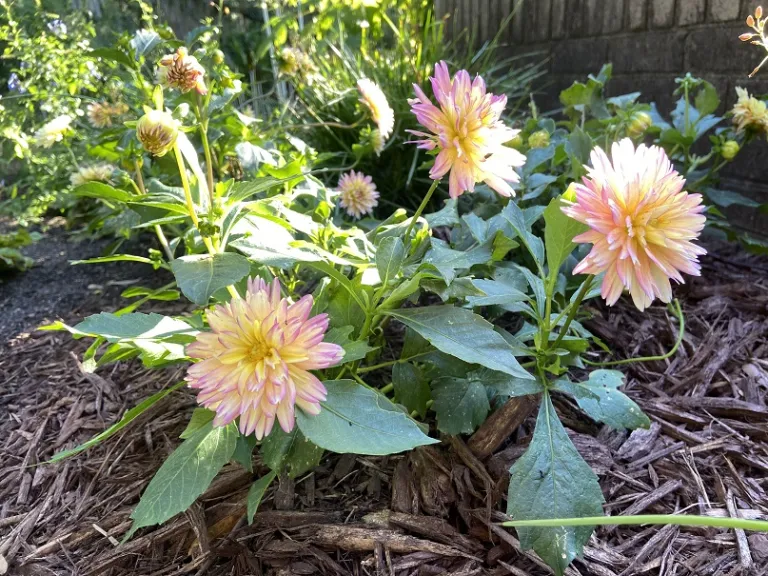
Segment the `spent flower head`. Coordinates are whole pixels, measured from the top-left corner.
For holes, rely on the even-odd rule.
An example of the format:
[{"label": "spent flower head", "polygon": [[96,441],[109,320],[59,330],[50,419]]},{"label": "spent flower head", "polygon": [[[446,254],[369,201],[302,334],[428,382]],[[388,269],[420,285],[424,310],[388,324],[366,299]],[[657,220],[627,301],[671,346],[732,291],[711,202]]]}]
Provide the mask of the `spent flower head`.
[{"label": "spent flower head", "polygon": [[70,181],[73,186],[81,185],[93,181],[100,181],[104,182],[110,180],[111,177],[116,168],[113,165],[105,163],[96,164],[96,165],[81,167],[70,176]]},{"label": "spent flower head", "polygon": [[34,137],[37,144],[45,148],[50,148],[56,143],[62,141],[66,133],[70,130],[70,126],[73,120],[71,116],[65,114],[57,117],[48,122],[36,131]]},{"label": "spent flower head", "polygon": [[502,196],[515,195],[511,184],[519,183],[519,177],[513,168],[522,166],[525,162],[525,155],[503,144],[515,138],[519,131],[508,127],[501,121],[501,115],[506,105],[507,97],[486,92],[486,84],[479,75],[473,81],[467,71],[461,70],[451,79],[446,62],[440,61],[435,68],[435,77],[430,79],[438,106],[434,105],[418,85],[413,85],[417,98],[408,100],[417,119],[430,133],[409,131],[422,139],[415,141],[420,149],[439,150],[429,176],[436,181],[449,172],[449,194],[453,199],[466,192],[473,192],[476,183],[484,182]]},{"label": "spent flower head", "polygon": [[392,133],[394,128],[394,112],[381,88],[374,82],[367,78],[363,78],[357,81],[357,87],[361,97],[359,101],[366,106],[370,113],[373,121],[377,126],[382,138],[386,141]]},{"label": "spent flower head", "polygon": [[573,239],[576,243],[592,243],[592,250],[573,270],[574,274],[605,274],[602,284],[601,295],[609,305],[614,304],[625,288],[629,291],[637,308],[643,311],[656,298],[668,303],[672,296],[670,279],[683,284],[682,273],[699,276],[698,256],[707,253],[702,247],[694,244],[705,224],[701,194],[687,194],[683,189],[685,179],[674,170],[663,148],[641,144],[635,149],[631,139],[627,138],[612,145],[611,160],[599,146],[592,151],[590,168],[582,184],[575,184],[572,189],[577,199],[562,210],[568,215],[591,228]]},{"label": "spent flower head", "polygon": [[259,440],[269,434],[276,419],[284,431],[289,432],[294,428],[296,405],[308,415],[317,415],[326,396],[326,388],[310,371],[334,366],[342,359],[344,352],[339,345],[322,342],[330,320],[325,313],[310,318],[313,300],[310,294],[293,303],[282,297],[279,280],[274,280],[269,286],[259,277],[249,280],[245,298],[233,298],[229,303],[216,306],[205,314],[212,331],[199,333],[195,342],[187,347],[188,355],[201,361],[189,367],[186,379],[190,387],[199,390],[197,402],[215,412],[214,426],[224,426],[239,418],[239,430],[246,435],[254,433]]},{"label": "spent flower head", "polygon": [[137,136],[140,141],[146,150],[152,154],[159,157],[164,155],[174,147],[178,136],[179,126],[179,122],[172,116],[170,112],[152,109],[147,109],[145,115],[140,118],[137,124],[136,129]]},{"label": "spent flower head", "polygon": [[94,127],[99,129],[112,126],[113,114],[113,109],[107,102],[95,102],[89,104],[86,109],[86,114],[90,124]]},{"label": "spent flower head", "polygon": [[[762,6],[757,6],[754,16],[749,15],[746,20],[746,24],[755,32],[750,32],[744,33],[739,36],[740,41],[749,42],[752,44],[763,47],[768,52],[768,36],[766,33],[766,24],[768,17],[764,18]],[[749,75],[749,77],[753,77],[768,60],[767,55]]]},{"label": "spent flower head", "polygon": [[186,47],[179,47],[174,54],[165,55],[159,62],[157,72],[158,83],[165,87],[174,88],[186,93],[193,89],[203,96],[208,92],[204,80],[205,70],[194,56],[189,55]]},{"label": "spent flower head", "polygon": [[738,98],[731,112],[733,116],[733,122],[736,127],[736,131],[740,133],[750,130],[759,133],[764,133],[768,134],[768,108],[765,101],[760,100],[750,95],[746,89],[741,87],[736,87]]},{"label": "spent flower head", "polygon": [[351,170],[350,172],[341,176],[338,183],[338,188],[340,195],[340,200],[339,205],[346,210],[349,215],[355,218],[360,218],[364,215],[372,212],[374,207],[378,205],[379,192],[376,190],[376,186],[373,182],[371,176],[367,176],[362,173]]}]

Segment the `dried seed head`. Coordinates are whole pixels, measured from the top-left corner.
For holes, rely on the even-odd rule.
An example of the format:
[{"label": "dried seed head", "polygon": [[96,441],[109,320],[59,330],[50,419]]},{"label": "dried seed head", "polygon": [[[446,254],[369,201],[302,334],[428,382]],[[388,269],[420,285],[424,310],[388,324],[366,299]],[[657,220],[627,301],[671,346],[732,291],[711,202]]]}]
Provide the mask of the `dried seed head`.
[{"label": "dried seed head", "polygon": [[175,53],[164,56],[160,61],[157,71],[158,82],[165,87],[175,88],[185,93],[195,89],[199,94],[203,95],[207,93],[207,88],[204,81],[205,71],[196,58],[189,55],[187,49],[183,47],[179,47]]}]

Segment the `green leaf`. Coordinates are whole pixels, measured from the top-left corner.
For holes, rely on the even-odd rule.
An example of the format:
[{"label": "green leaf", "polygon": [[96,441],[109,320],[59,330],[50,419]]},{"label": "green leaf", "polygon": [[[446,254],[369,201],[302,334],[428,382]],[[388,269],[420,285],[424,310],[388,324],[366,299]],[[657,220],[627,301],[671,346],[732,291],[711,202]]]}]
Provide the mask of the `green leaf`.
[{"label": "green leaf", "polygon": [[125,191],[117,189],[107,184],[101,182],[93,181],[75,187],[72,191],[75,196],[97,198],[97,199],[110,200],[125,203],[135,200],[136,196]]},{"label": "green leaf", "polygon": [[124,428],[151,407],[172,392],[184,386],[186,382],[182,381],[166,389],[160,391],[147,398],[133,408],[129,409],[117,423],[77,447],[56,453],[47,463],[53,463],[75,455],[96,445],[112,436]]},{"label": "green leaf", "polygon": [[219,253],[214,255],[207,254],[184,256],[171,262],[171,267],[179,287],[186,297],[196,304],[201,306],[207,304],[212,294],[218,290],[239,281],[250,272],[250,264],[247,258],[235,253]]},{"label": "green leaf", "polygon": [[99,48],[89,51],[89,56],[96,58],[102,58],[106,60],[122,64],[131,69],[135,68],[134,62],[130,57],[130,56],[121,50],[116,48]]},{"label": "green leaf", "polygon": [[138,29],[130,42],[130,43],[135,52],[136,60],[145,55],[156,46],[162,43],[162,39],[157,32],[153,30],[143,29]]},{"label": "green leaf", "polygon": [[516,269],[497,268],[494,280],[486,279],[476,279],[472,280],[473,285],[485,294],[481,296],[472,296],[467,298],[467,302],[473,307],[498,305],[503,306],[530,300],[525,291],[528,286],[524,275]]},{"label": "green leaf", "polygon": [[141,313],[131,313],[118,316],[111,313],[102,312],[90,316],[74,327],[76,331],[95,336],[102,336],[112,343],[123,340],[160,339],[181,334],[191,335],[198,331],[184,321],[154,313],[147,314]]},{"label": "green leaf", "polygon": [[290,478],[296,478],[315,468],[319,464],[325,450],[307,439],[299,429],[295,428],[289,433],[284,432],[281,428],[276,427],[262,442],[260,451],[263,463],[276,473],[281,473],[285,468]]},{"label": "green leaf", "polygon": [[204,426],[177,448],[162,465],[145,490],[138,505],[130,517],[135,521],[123,541],[128,539],[140,528],[161,523],[186,510],[206,490],[217,473],[230,459],[234,451],[239,433],[234,424],[214,428],[209,424]]},{"label": "green leaf", "polygon": [[650,421],[634,401],[618,390],[623,384],[623,376],[620,371],[600,369],[590,373],[588,380],[584,382],[574,383],[567,380],[559,380],[554,383],[554,389],[564,392],[573,396],[582,410],[595,420],[620,430],[627,429],[646,428],[650,427]]},{"label": "green leaf", "polygon": [[325,342],[337,344],[343,348],[345,353],[343,359],[343,363],[359,360],[366,358],[367,354],[377,349],[370,346],[366,341],[356,340],[351,340],[351,335],[354,329],[354,326],[343,326],[329,329],[324,338]]},{"label": "green leaf", "polygon": [[274,480],[276,476],[276,472],[272,471],[266,475],[253,483],[249,490],[247,498],[247,513],[249,525],[252,524],[254,516],[258,509],[266,491]]},{"label": "green leaf", "polygon": [[425,435],[417,424],[382,394],[349,380],[338,380],[324,382],[328,392],[327,400],[321,404],[321,412],[315,416],[309,416],[297,410],[297,419],[299,428],[306,437],[319,446],[333,452],[375,455],[384,455],[406,451],[418,446],[437,443],[438,441]]},{"label": "green leaf", "polygon": [[551,277],[556,277],[560,267],[576,246],[573,241],[574,237],[586,231],[589,227],[568,216],[562,212],[562,208],[566,205],[561,198],[554,198],[549,204],[544,213],[545,227],[545,242],[547,261]]},{"label": "green leaf", "polygon": [[431,248],[425,256],[423,261],[434,266],[448,285],[455,279],[458,270],[466,270],[475,265],[488,263],[492,258],[492,248],[490,243],[481,245],[469,250],[453,250],[443,241],[432,237],[431,242]]},{"label": "green leaf", "polygon": [[433,306],[429,307],[394,310],[384,312],[417,332],[439,350],[466,362],[478,364],[523,379],[534,379],[529,373],[521,367],[512,352],[511,348],[500,334],[495,332],[492,324],[468,310],[449,306]]},{"label": "green leaf", "polygon": [[233,460],[238,463],[247,471],[253,473],[253,450],[256,445],[257,441],[256,437],[253,434],[246,436],[240,433],[237,439],[236,446],[232,456]]},{"label": "green leaf", "polygon": [[451,226],[461,223],[458,214],[458,204],[457,199],[449,198],[445,203],[443,208],[437,212],[424,215],[430,227],[433,228],[443,226]]},{"label": "green leaf", "polygon": [[571,133],[568,139],[567,150],[577,159],[583,164],[587,164],[589,160],[593,144],[592,138],[583,130],[577,126]]},{"label": "green leaf", "polygon": [[[545,392],[537,419],[534,435],[528,449],[511,467],[507,513],[516,520],[602,516],[603,496],[595,474],[577,451],[557,416],[548,393]],[[580,527],[534,528],[517,528],[522,549],[533,549],[554,571],[556,575],[561,576],[572,560],[581,553],[593,530],[592,526]]]},{"label": "green leaf", "polygon": [[701,116],[705,116],[714,112],[720,104],[720,100],[717,91],[713,85],[706,81],[702,81],[700,89],[696,95],[694,101],[694,105]]},{"label": "green leaf", "polygon": [[538,380],[521,379],[498,371],[483,368],[468,373],[467,379],[481,383],[484,387],[492,389],[496,395],[511,397],[517,397],[527,395],[535,394],[543,392],[544,388]]},{"label": "green leaf", "polygon": [[86,260],[80,260],[70,261],[71,265],[91,264],[100,263],[120,262],[123,261],[144,263],[155,266],[159,263],[148,258],[129,254],[118,254],[120,255],[115,255],[91,258]]},{"label": "green leaf", "polygon": [[226,196],[227,200],[234,203],[243,201],[254,195],[271,189],[284,183],[276,178],[268,177],[259,177],[249,181],[243,182],[234,182]]},{"label": "green leaf", "polygon": [[394,279],[401,269],[406,255],[405,247],[401,239],[397,237],[391,236],[383,239],[379,245],[376,252],[376,265],[382,285],[386,286],[390,280]]},{"label": "green leaf", "polygon": [[196,407],[193,412],[190,421],[185,429],[179,437],[182,439],[187,439],[195,434],[195,432],[204,426],[213,421],[216,414],[214,411],[201,407]]},{"label": "green leaf", "polygon": [[408,362],[399,362],[393,367],[392,374],[392,381],[394,388],[396,402],[400,403],[404,406],[411,412],[416,411],[424,419],[427,409],[427,404],[431,398],[431,391],[427,380],[418,366]]},{"label": "green leaf", "polygon": [[745,196],[736,192],[711,188],[706,188],[704,191],[707,198],[715,204],[721,207],[728,207],[733,205],[742,206],[753,208],[760,206],[759,202]]},{"label": "green leaf", "polygon": [[308,265],[326,274],[338,282],[341,286],[360,307],[364,311],[368,308],[359,293],[359,289],[353,285],[351,280],[346,276],[340,272],[334,267],[324,262],[307,262]]},{"label": "green leaf", "polygon": [[490,407],[485,388],[479,381],[457,378],[441,378],[432,384],[432,394],[434,401],[432,408],[436,412],[438,429],[444,433],[453,435],[465,433],[472,433],[487,417]]},{"label": "green leaf", "polygon": [[529,252],[534,258],[539,268],[544,260],[544,246],[541,239],[532,234],[529,230],[529,226],[526,221],[525,215],[515,202],[510,201],[500,214],[512,227]]}]

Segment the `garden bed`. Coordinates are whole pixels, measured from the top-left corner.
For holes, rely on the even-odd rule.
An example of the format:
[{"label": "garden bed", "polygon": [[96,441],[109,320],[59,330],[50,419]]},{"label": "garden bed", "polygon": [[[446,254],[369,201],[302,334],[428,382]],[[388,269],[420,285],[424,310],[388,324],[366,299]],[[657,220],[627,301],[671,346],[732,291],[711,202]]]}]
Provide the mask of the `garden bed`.
[{"label": "garden bed", "polygon": [[[155,575],[218,574],[552,574],[551,570],[530,552],[522,552],[513,531],[501,528],[509,466],[522,454],[533,430],[532,416],[490,457],[480,461],[461,438],[448,438],[441,448],[421,447],[406,455],[379,457],[327,454],[320,467],[294,481],[284,477],[268,491],[251,527],[245,521],[245,498],[254,476],[235,463],[227,465],[198,503],[163,526],[143,530],[124,545],[117,544],[131,525],[129,516],[150,479],[176,445],[195,404],[194,395],[183,391],[161,402],[113,438],[71,460],[36,467],[59,450],[79,444],[116,421],[122,413],[151,394],[183,378],[184,366],[149,372],[135,359],[90,374],[78,362],[90,342],[73,340],[67,333],[33,332],[7,341],[0,362],[4,385],[0,408],[7,416],[0,421],[0,562],[10,563],[9,574]],[[768,515],[768,407],[768,261],[726,246],[703,258],[703,273],[678,291],[687,321],[686,339],[671,360],[627,366],[627,392],[653,420],[651,429],[622,434],[590,421],[563,395],[555,402],[576,446],[598,475],[609,515],[677,512],[765,519]],[[764,574],[768,568],[768,535],[715,529],[664,527],[598,527],[584,554],[566,573],[599,576],[646,574]],[[623,299],[615,308],[598,307],[588,328],[611,343],[617,357],[661,354],[673,344],[676,331],[661,305],[642,315]],[[62,279],[47,282],[46,293],[66,321],[119,306],[109,294],[81,302],[59,299]],[[180,303],[159,303],[151,311],[181,313]],[[255,455],[255,474],[265,470]]]}]

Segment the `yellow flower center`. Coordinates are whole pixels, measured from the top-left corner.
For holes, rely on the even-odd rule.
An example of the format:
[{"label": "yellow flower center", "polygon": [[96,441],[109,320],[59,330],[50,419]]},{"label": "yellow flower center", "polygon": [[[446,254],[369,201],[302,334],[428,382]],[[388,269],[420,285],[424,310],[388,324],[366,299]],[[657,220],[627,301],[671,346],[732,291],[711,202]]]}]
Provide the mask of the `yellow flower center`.
[{"label": "yellow flower center", "polygon": [[249,359],[254,362],[258,362],[262,361],[265,357],[269,355],[271,351],[270,348],[265,341],[261,339],[257,339],[251,348],[249,355]]}]

